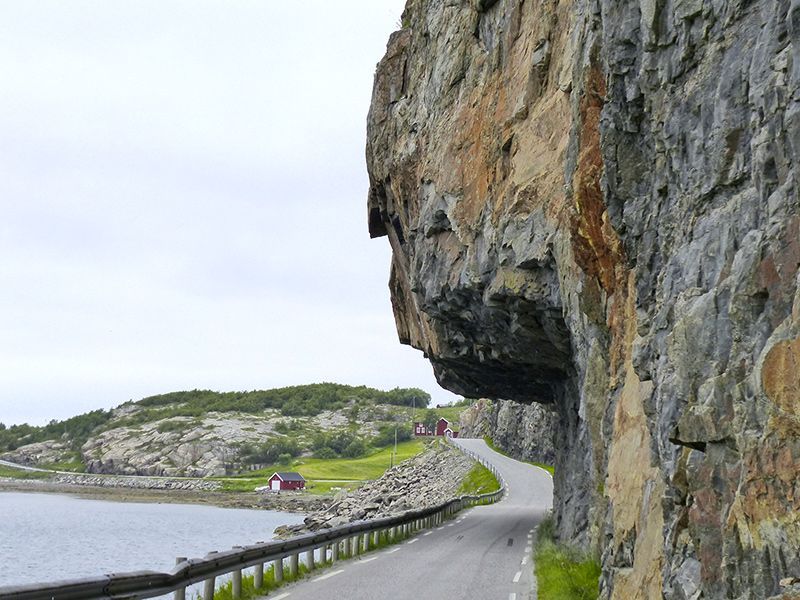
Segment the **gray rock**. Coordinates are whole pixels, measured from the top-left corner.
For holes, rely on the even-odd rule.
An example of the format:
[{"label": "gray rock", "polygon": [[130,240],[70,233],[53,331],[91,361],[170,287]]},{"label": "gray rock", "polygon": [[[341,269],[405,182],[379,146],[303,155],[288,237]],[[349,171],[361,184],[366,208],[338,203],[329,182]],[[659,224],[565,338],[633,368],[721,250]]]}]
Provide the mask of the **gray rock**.
[{"label": "gray rock", "polygon": [[420,0],[407,4],[403,30],[393,34],[376,72],[367,135],[369,234],[388,237],[393,251],[390,290],[400,340],[425,352],[441,385],[467,396],[548,405],[555,414],[555,513],[559,535],[602,557],[602,598],[685,598],[696,582],[703,599],[749,599],[778,595],[780,578],[800,572],[800,379],[800,293],[797,286],[800,261],[800,5],[797,0],[634,2],[533,3],[516,0],[458,3]]}]

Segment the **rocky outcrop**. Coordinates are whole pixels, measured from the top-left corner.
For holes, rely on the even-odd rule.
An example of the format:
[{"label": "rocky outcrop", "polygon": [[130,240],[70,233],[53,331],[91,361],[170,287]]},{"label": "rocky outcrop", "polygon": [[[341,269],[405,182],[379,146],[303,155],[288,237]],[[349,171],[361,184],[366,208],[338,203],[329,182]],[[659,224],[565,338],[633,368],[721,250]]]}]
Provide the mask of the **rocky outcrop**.
[{"label": "rocky outcrop", "polygon": [[286,537],[361,520],[394,516],[413,509],[419,509],[437,505],[459,495],[458,491],[463,480],[474,464],[472,460],[454,447],[443,444],[437,444],[424,452],[388,470],[378,479],[368,482],[351,493],[342,490],[326,509],[308,515],[302,525],[280,527],[274,532],[281,537]]},{"label": "rocky outcrop", "polygon": [[210,413],[202,418],[176,417],[135,426],[114,428],[103,432],[89,439],[82,447],[82,453],[89,473],[106,474],[204,477],[209,476],[223,476],[242,466],[238,462],[238,446],[244,443],[261,443],[274,432],[275,419],[245,415]]},{"label": "rocky outcrop", "polygon": [[16,450],[0,454],[0,460],[4,460],[26,466],[34,467],[62,462],[70,458],[74,458],[74,454],[69,445],[61,441],[55,440],[46,440],[46,441],[27,444],[16,449]]},{"label": "rocky outcrop", "polygon": [[461,414],[461,424],[460,437],[490,437],[494,444],[509,455],[520,460],[537,462],[551,465],[555,462],[556,452],[554,445],[554,436],[557,416],[549,406],[535,403],[527,405],[512,401],[502,400],[492,401],[481,398]]},{"label": "rocky outcrop", "polygon": [[400,340],[426,352],[442,385],[463,395],[548,404],[557,415],[555,509],[560,535],[598,553],[603,561],[602,598],[764,598],[780,593],[779,580],[800,574],[800,297],[797,286],[800,240],[798,161],[800,157],[800,4],[795,0],[737,0],[618,3],[609,0],[538,3],[521,0],[411,0],[377,70],[368,126],[369,229],[372,236],[387,236],[394,252],[389,286]]}]

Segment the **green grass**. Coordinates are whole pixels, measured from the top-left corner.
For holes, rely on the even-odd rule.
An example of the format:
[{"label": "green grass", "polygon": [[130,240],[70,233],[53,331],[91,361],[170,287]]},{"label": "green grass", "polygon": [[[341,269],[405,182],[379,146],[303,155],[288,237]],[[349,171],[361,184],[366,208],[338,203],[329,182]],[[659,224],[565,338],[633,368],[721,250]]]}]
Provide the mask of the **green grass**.
[{"label": "green grass", "polygon": [[537,531],[537,539],[534,551],[534,561],[539,600],[595,600],[599,593],[599,579],[601,572],[600,566],[597,561],[575,549],[556,542],[554,535],[554,522],[551,516],[541,522]]},{"label": "green grass", "polygon": [[0,477],[6,477],[18,479],[45,479],[51,477],[50,473],[34,471],[29,471],[7,467],[0,465]]},{"label": "green grass", "polygon": [[500,485],[497,479],[491,471],[480,463],[476,463],[463,480],[459,491],[461,494],[474,495],[479,495],[496,491],[500,489]]},{"label": "green grass", "polygon": [[[243,575],[242,580],[242,587],[241,600],[248,600],[262,596],[286,584],[304,577],[310,572],[304,564],[300,563],[298,566],[298,574],[292,578],[287,567],[284,568],[284,577],[282,582],[276,582],[274,576],[274,567],[270,566],[264,569],[263,586],[256,589],[253,575]],[[230,580],[214,591],[214,600],[233,600],[232,582]]]},{"label": "green grass", "polygon": [[[514,457],[511,457],[507,452],[495,445],[491,437],[489,436],[484,436],[484,440],[490,448],[499,453],[514,459],[519,460]],[[520,462],[524,462],[543,469],[549,472],[552,477],[554,474],[554,466],[543,463],[531,461],[520,460]]]},{"label": "green grass", "polygon": [[66,461],[50,463],[45,463],[38,465],[40,468],[59,471],[77,472],[81,473],[85,472],[86,466],[81,460],[75,460],[71,461]]},{"label": "green grass", "polygon": [[[268,477],[277,471],[298,471],[307,481],[307,488],[310,493],[323,494],[330,493],[332,487],[356,487],[365,481],[378,478],[390,467],[393,447],[388,447],[376,450],[364,457],[351,459],[347,458],[323,459],[303,457],[292,460],[288,465],[275,465],[230,478],[219,478],[225,491],[252,491],[256,487],[266,485]],[[394,465],[418,454],[424,450],[426,442],[419,440],[411,440],[398,444]]]},{"label": "green grass", "polygon": [[441,417],[447,419],[455,430],[459,430],[460,426],[460,414],[468,407],[460,406],[456,407],[432,408]]}]

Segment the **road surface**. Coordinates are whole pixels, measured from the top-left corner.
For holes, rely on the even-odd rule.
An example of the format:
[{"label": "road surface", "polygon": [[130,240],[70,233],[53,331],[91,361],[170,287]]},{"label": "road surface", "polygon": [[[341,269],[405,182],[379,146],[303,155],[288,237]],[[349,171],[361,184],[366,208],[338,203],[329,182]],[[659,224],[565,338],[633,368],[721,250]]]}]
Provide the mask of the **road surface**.
[{"label": "road surface", "polygon": [[476,507],[463,511],[442,527],[417,533],[414,537],[380,551],[368,553],[355,559],[343,561],[309,578],[282,588],[268,596],[267,600],[310,600],[331,599],[354,600],[428,600],[530,600],[536,598],[531,559],[531,539],[533,530],[552,504],[552,479],[546,471],[504,456],[491,450],[482,439],[453,440],[492,463],[505,479],[509,494],[497,504]]}]

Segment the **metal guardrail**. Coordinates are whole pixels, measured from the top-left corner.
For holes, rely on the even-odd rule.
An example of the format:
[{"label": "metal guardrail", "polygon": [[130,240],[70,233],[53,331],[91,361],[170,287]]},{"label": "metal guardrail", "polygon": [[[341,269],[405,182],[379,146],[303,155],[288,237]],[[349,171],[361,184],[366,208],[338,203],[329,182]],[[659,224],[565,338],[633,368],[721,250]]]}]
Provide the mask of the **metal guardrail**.
[{"label": "metal guardrail", "polygon": [[381,535],[391,543],[407,537],[419,530],[437,526],[452,515],[469,506],[492,503],[500,500],[505,492],[504,481],[494,467],[473,453],[459,446],[455,447],[491,470],[502,486],[497,491],[476,496],[466,495],[426,509],[408,511],[397,516],[360,521],[299,536],[283,541],[272,541],[208,554],[205,558],[180,559],[171,572],[139,571],[86,578],[16,586],[0,587],[0,599],[19,600],[72,600],[105,599],[113,600],[150,598],[174,592],[176,600],[184,600],[187,586],[204,581],[203,599],[212,600],[216,577],[232,574],[234,599],[241,594],[242,569],[255,567],[255,587],[261,587],[265,563],[273,562],[275,581],[282,581],[286,558],[291,576],[298,574],[300,553],[306,553],[306,562],[309,569],[314,569],[316,552],[324,563],[330,559],[333,563],[344,556],[351,557],[377,546]]}]

